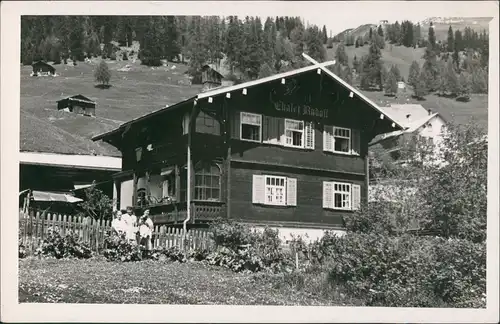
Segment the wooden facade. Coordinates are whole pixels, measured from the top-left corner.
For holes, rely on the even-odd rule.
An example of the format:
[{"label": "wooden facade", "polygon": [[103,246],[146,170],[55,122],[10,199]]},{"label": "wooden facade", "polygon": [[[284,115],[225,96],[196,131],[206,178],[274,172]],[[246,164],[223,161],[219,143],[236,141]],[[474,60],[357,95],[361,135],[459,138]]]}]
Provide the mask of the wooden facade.
[{"label": "wooden facade", "polygon": [[57,102],[57,109],[59,110],[63,109],[67,109],[71,112],[88,116],[96,116],[96,104],[97,103],[80,94],[62,99]]},{"label": "wooden facade", "polygon": [[[115,175],[115,196],[118,200],[118,209],[132,204],[137,210],[150,207],[155,223],[182,224],[188,215],[187,194],[188,186],[191,192],[189,222],[191,226],[207,223],[219,217],[226,217],[245,222],[293,227],[342,228],[344,217],[348,217],[368,195],[368,144],[375,135],[402,128],[378,107],[326,69],[312,66],[302,69],[226,88],[209,91],[180,103],[126,123],[116,130],[97,136],[93,140],[103,140],[123,151],[122,172]],[[188,170],[192,176],[188,184]],[[192,154],[188,164],[188,152]]]}]

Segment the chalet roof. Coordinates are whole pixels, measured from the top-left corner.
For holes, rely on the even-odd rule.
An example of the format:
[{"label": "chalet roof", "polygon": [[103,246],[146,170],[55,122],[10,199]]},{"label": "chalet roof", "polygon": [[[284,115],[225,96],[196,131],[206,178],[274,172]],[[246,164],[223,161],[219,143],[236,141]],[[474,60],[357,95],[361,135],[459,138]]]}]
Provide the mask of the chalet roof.
[{"label": "chalet roof", "polygon": [[79,94],[77,95],[76,95],[64,98],[57,101],[58,102],[64,101],[67,100],[83,102],[95,104],[96,102],[80,94]]},{"label": "chalet roof", "polygon": [[[223,87],[201,93],[191,98],[176,104],[172,106],[163,108],[153,112],[129,121],[120,125],[119,127],[113,130],[96,136],[92,138],[93,142],[99,140],[128,127],[132,124],[145,119],[152,117],[168,110],[174,110],[191,102],[194,103],[195,101],[223,95],[227,93],[244,89],[248,89],[263,84],[281,79],[298,75],[302,73],[309,72],[328,65],[334,64],[336,61],[322,62],[320,66],[316,65],[312,65],[286,72],[263,78],[227,87]],[[391,112],[386,111],[385,108],[380,107],[368,98],[357,89],[346,82],[329,70],[323,68],[322,70],[333,79],[349,90],[367,104],[381,114],[398,128],[405,128],[392,116]]]},{"label": "chalet roof", "polygon": [[212,70],[212,72],[216,74],[218,77],[223,78],[224,78],[223,76],[218,70],[215,64],[206,64],[201,67],[202,72],[203,71],[208,70]]}]

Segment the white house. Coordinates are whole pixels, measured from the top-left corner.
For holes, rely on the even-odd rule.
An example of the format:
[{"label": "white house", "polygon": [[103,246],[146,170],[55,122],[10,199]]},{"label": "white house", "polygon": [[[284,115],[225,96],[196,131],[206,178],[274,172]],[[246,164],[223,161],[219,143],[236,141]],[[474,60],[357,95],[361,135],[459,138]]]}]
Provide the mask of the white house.
[{"label": "white house", "polygon": [[399,159],[399,151],[404,147],[401,145],[408,145],[408,143],[401,140],[405,137],[412,136],[425,139],[434,146],[435,159],[439,153],[441,145],[443,141],[443,136],[446,130],[446,122],[442,116],[438,113],[433,112],[431,109],[427,109],[418,104],[403,104],[399,105],[393,105],[383,108],[391,113],[399,124],[406,129],[392,132],[380,136],[370,143],[370,147],[379,144],[397,160]]}]

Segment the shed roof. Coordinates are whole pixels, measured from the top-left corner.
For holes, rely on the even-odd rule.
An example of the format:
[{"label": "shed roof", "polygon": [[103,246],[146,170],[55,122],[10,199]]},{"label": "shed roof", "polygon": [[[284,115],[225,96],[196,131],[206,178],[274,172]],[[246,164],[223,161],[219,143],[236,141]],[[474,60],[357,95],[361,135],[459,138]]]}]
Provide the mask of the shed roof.
[{"label": "shed roof", "polygon": [[84,96],[80,94],[79,94],[72,96],[61,99],[56,102],[60,102],[66,100],[79,101],[88,103],[92,103],[95,104],[96,102],[87,97]]}]

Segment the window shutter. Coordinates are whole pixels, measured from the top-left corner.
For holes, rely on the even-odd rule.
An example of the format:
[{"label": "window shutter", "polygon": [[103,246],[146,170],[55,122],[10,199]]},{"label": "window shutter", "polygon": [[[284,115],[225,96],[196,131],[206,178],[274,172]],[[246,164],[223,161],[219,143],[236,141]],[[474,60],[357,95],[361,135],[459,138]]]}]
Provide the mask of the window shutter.
[{"label": "window shutter", "polygon": [[265,201],[265,176],[261,175],[253,175],[252,188],[252,203],[257,204],[264,203]]},{"label": "window shutter", "polygon": [[297,206],[297,179],[293,178],[287,178],[287,187],[286,191],[287,195],[287,205],[292,206]]},{"label": "window shutter", "polygon": [[323,181],[323,208],[333,208],[333,185],[331,182]]},{"label": "window shutter", "polygon": [[352,187],[352,208],[353,210],[357,210],[360,208],[361,200],[361,192],[360,185],[353,184]]},{"label": "window shutter", "polygon": [[361,143],[360,145],[360,131],[356,129],[352,129],[351,131],[352,141],[351,148],[352,146],[351,153],[353,154],[360,155],[361,151],[360,150]]},{"label": "window shutter", "polygon": [[314,149],[315,147],[315,132],[314,125],[312,122],[308,122],[305,126],[305,148],[308,149]]},{"label": "window shutter", "polygon": [[333,126],[325,125],[324,124],[323,141],[323,150],[326,151],[333,152],[334,146]]},{"label": "window shutter", "polygon": [[240,112],[238,111],[232,111],[231,114],[232,115],[231,122],[231,138],[240,140],[240,126],[241,128],[240,121]]}]

